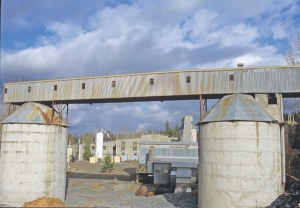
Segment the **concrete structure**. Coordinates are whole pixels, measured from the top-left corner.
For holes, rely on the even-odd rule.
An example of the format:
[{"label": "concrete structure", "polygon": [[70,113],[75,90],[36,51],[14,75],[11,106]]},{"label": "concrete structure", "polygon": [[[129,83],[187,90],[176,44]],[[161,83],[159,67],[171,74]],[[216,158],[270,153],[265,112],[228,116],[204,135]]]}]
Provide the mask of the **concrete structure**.
[{"label": "concrete structure", "polygon": [[103,157],[103,133],[100,129],[100,131],[96,132],[96,143],[95,156],[99,158],[100,159],[104,158]]},{"label": "concrete structure", "polygon": [[[86,144],[84,143],[82,144],[80,144],[72,146],[73,150],[73,155],[77,161],[78,160],[81,161],[85,159],[84,156],[85,150],[85,146]],[[96,153],[96,145],[92,143],[90,145],[90,150],[91,152],[95,157]]]},{"label": "concrete structure", "polygon": [[56,120],[51,123],[52,109],[40,104],[30,102],[25,104],[3,121],[2,126],[1,154],[0,161],[0,199],[1,203],[13,206],[22,206],[24,202],[31,201],[43,196],[59,198],[64,201],[66,185],[66,171],[67,165],[66,156],[68,132],[68,126],[63,120],[61,123]]},{"label": "concrete structure", "polygon": [[192,116],[184,116],[182,120],[182,125],[178,130],[178,141],[185,142],[197,142],[197,130],[195,126],[192,124],[193,120]]},{"label": "concrete structure", "polygon": [[285,97],[300,97],[300,65],[297,66],[290,66],[245,67],[213,69],[201,69],[170,71],[148,73],[130,74],[107,76],[91,77],[24,82],[8,83],[4,83],[4,103],[8,103],[19,105],[29,101],[42,103],[51,106],[53,101],[64,104],[79,103],[131,102],[148,101],[182,100],[198,99],[201,94],[203,99],[212,98],[220,98],[227,94],[241,93],[248,94],[257,94],[280,93]]},{"label": "concrete structure", "polygon": [[282,193],[281,183],[283,182],[282,177],[284,175],[282,165],[283,158],[281,152],[282,144],[284,144],[278,119],[271,115],[256,102],[251,95],[234,95],[226,96],[219,101],[200,123],[199,158],[199,207],[220,207],[229,208],[241,207],[245,208],[256,207],[266,207]]},{"label": "concrete structure", "polygon": [[114,141],[110,141],[108,142],[104,142],[103,145],[103,154],[104,156],[108,154],[115,156],[116,156],[116,149],[115,151],[116,146],[116,142]]},{"label": "concrete structure", "polygon": [[169,141],[169,140],[168,136],[162,135],[142,135],[141,138],[129,139],[117,140],[116,143],[116,156],[120,156],[122,159],[122,161],[131,160],[139,160],[139,142],[144,141]]}]

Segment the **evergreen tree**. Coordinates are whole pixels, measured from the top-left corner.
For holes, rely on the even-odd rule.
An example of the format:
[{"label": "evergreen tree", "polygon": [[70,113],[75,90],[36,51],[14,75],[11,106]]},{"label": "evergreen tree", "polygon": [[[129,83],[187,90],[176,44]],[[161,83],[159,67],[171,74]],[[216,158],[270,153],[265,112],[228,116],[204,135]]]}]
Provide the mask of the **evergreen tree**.
[{"label": "evergreen tree", "polygon": [[84,137],[85,143],[85,147],[84,158],[85,160],[89,160],[89,158],[93,156],[92,152],[91,151],[91,143],[92,137],[89,137],[89,135],[86,135],[85,139]]},{"label": "evergreen tree", "polygon": [[178,125],[176,124],[175,128],[174,126],[172,133],[173,131],[173,133],[172,137],[176,137],[177,139],[178,135]]},{"label": "evergreen tree", "polygon": [[165,135],[169,136],[167,137],[172,137],[172,129],[171,129],[168,121],[166,121],[165,128]]},{"label": "evergreen tree", "polygon": [[114,166],[115,164],[112,160],[112,158],[110,154],[107,154],[104,158],[104,163],[101,167],[101,171],[104,172],[106,171],[107,173],[113,170],[114,170]]}]

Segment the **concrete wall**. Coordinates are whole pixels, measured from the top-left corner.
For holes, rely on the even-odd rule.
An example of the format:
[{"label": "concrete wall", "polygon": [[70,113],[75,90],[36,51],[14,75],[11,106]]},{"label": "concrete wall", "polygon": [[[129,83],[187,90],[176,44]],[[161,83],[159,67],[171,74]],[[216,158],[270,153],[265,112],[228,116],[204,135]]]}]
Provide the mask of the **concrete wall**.
[{"label": "concrete wall", "polygon": [[[266,110],[272,115],[276,118],[278,119],[278,121],[282,122],[284,121],[283,112],[283,105],[282,94],[280,94],[274,93],[274,94],[267,95],[269,94],[255,94],[255,100]],[[273,103],[275,102],[276,104]]]},{"label": "concrete wall", "polygon": [[[124,159],[122,160],[132,160],[133,155],[134,156],[137,156],[138,154],[139,149],[138,144],[141,139],[139,138],[135,139],[131,139],[117,140],[116,143],[116,156],[120,156]],[[126,149],[122,150],[122,142],[126,143],[125,144],[124,148]],[[134,143],[136,143],[136,149],[134,149]]]},{"label": "concrete wall", "polygon": [[[116,156],[123,156],[124,159],[126,155],[127,160],[132,160],[132,158],[136,158],[136,160],[139,160],[139,142],[142,141],[169,141],[169,139],[167,136],[161,135],[142,135],[142,137],[141,138],[131,139],[117,140],[116,143]],[[122,150],[122,142],[125,142],[125,150]],[[137,145],[136,150],[134,150],[133,144],[135,141]]]},{"label": "concrete wall", "polygon": [[203,208],[214,207],[232,208],[241,207],[245,208],[260,207],[266,207],[282,193],[281,184],[282,180],[281,165],[280,128],[278,124],[259,122],[215,122],[200,125],[199,158],[199,206]]},{"label": "concrete wall", "polygon": [[31,201],[43,196],[55,197],[64,200],[65,196],[66,180],[66,157],[68,129],[63,127],[62,128],[52,125],[22,124],[2,124],[2,131],[1,152],[0,163],[0,202],[12,206],[22,206],[24,202]]},{"label": "concrete wall", "polygon": [[[191,131],[191,140],[190,138],[189,142],[197,142],[197,130],[196,128],[192,128]],[[183,141],[183,130],[181,127],[178,131],[178,139],[179,141]]]},{"label": "concrete wall", "polygon": [[107,154],[113,155],[111,154],[115,154],[114,153],[113,149],[116,144],[116,142],[104,142],[103,145],[103,154],[104,158]]}]

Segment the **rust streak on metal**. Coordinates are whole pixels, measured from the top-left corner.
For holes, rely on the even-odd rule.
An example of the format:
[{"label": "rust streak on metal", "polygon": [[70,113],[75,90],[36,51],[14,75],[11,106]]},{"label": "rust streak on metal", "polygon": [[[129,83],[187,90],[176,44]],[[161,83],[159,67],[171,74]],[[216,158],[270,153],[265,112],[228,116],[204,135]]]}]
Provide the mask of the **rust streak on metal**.
[{"label": "rust streak on metal", "polygon": [[[88,77],[68,79],[46,80],[27,82],[9,83],[5,83],[4,88],[8,90],[4,95],[4,103],[22,104],[26,102],[38,102],[50,106],[52,99],[61,104],[82,103],[128,102],[143,101],[182,100],[198,100],[200,95],[205,99],[210,98],[219,99],[227,94],[234,94],[238,93],[245,94],[268,93],[281,93],[285,96],[290,97],[300,97],[300,71],[300,66],[269,66],[267,67],[251,67],[218,69],[169,71],[148,73],[118,75],[95,77]],[[229,74],[234,74],[234,85],[230,86],[228,78]],[[190,83],[186,81],[187,76],[191,77]],[[150,78],[155,82],[152,86],[150,83]],[[57,90],[53,90],[53,85],[57,85]],[[82,83],[85,83],[85,88],[82,90]],[[112,82],[116,83],[112,87]],[[30,86],[30,92],[27,91]],[[247,73],[243,72],[247,69]]]},{"label": "rust streak on metal", "polygon": [[225,100],[224,98],[224,102],[222,102],[221,110],[222,108],[221,112],[222,113],[217,116],[220,118],[221,118],[225,116],[227,112],[228,108],[230,105],[230,98],[226,98]]}]

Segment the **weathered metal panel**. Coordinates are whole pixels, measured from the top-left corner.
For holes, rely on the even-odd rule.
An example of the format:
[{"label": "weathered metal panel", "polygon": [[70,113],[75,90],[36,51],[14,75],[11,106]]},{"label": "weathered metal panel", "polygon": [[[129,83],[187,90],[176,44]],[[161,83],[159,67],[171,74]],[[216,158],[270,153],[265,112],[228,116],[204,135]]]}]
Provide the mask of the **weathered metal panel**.
[{"label": "weathered metal panel", "polygon": [[170,173],[169,173],[171,169],[171,165],[169,164],[154,164],[154,184],[168,184],[170,181]]},{"label": "weathered metal panel", "polygon": [[191,184],[191,177],[187,178],[177,178],[176,176],[176,184]]},{"label": "weathered metal panel", "polygon": [[182,160],[186,157],[186,162],[190,162],[194,160],[194,158],[198,158],[198,143],[196,142],[159,142],[143,141],[138,144],[140,145],[139,152],[139,164],[146,164],[147,154],[149,152],[150,146],[154,147],[154,152],[153,150],[154,158],[157,160],[169,160],[169,161],[173,160],[173,162],[180,160],[178,159]]},{"label": "weathered metal panel", "polygon": [[[60,101],[64,103],[73,102],[73,103],[104,102],[119,102],[138,101],[156,100],[158,101],[172,99],[180,100],[187,99],[198,99],[200,94],[204,96],[221,95],[235,93],[284,93],[282,94],[291,93],[295,96],[300,96],[300,66],[272,66],[268,67],[251,67],[203,70],[189,70],[148,73],[120,75],[96,77],[87,77],[72,79],[47,80],[27,82],[9,83],[5,83],[4,87],[7,91],[4,95],[4,103],[22,103],[31,101],[42,102],[49,102],[53,100]],[[190,76],[191,83],[186,83],[187,76]],[[150,84],[150,78],[154,81],[153,85]],[[85,89],[82,89],[82,83],[85,83]],[[115,81],[115,87],[111,86],[113,81]],[[57,91],[54,90],[54,85],[57,85]],[[28,87],[32,87],[29,93]]]},{"label": "weathered metal panel", "polygon": [[191,178],[191,169],[189,168],[177,168],[176,177],[178,177],[187,178],[185,177]]},{"label": "weathered metal panel", "polygon": [[215,104],[215,105],[207,114],[200,123],[214,122],[221,121],[255,121],[274,122],[279,121],[264,109],[256,102],[252,96],[239,94],[231,95],[225,96]]},{"label": "weathered metal panel", "polygon": [[[53,122],[52,119],[52,109],[44,105],[37,103],[28,102],[23,105],[14,112],[4,120],[1,122],[2,124],[15,123],[36,124],[54,125],[65,126],[69,126],[66,122],[62,120],[61,124],[59,120],[60,119],[53,119]],[[55,112],[53,117],[57,118],[58,116],[59,115]]]}]

